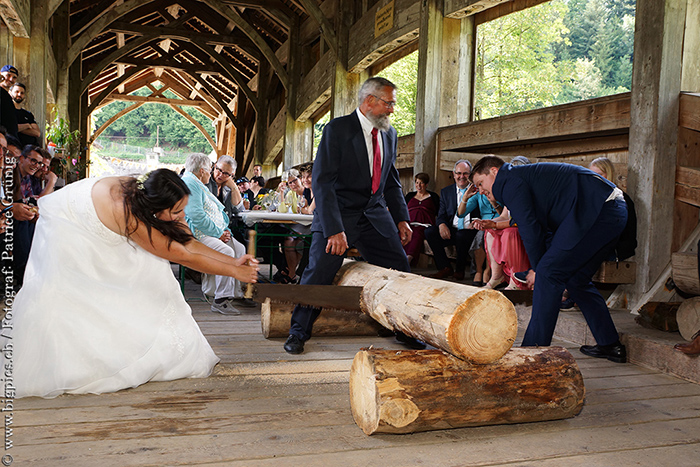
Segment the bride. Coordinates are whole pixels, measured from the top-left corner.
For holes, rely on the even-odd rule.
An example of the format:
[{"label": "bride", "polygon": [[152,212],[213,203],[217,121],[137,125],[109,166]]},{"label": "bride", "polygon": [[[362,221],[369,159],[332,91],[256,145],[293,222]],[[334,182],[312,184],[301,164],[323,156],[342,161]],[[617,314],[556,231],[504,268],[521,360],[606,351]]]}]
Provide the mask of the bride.
[{"label": "bride", "polygon": [[245,282],[256,282],[258,263],[249,254],[234,260],[207,247],[194,239],[183,221],[189,190],[176,173],[166,169],[152,171],[143,183],[132,177],[110,177],[77,182],[39,200],[40,214],[23,285],[4,321],[0,343],[3,349],[3,369],[9,367],[16,398],[29,396],[54,397],[63,393],[104,393],[137,386],[151,380],[161,381],[189,377],[207,377],[218,360],[193,318],[170,266],[171,261],[208,274],[228,275]]}]

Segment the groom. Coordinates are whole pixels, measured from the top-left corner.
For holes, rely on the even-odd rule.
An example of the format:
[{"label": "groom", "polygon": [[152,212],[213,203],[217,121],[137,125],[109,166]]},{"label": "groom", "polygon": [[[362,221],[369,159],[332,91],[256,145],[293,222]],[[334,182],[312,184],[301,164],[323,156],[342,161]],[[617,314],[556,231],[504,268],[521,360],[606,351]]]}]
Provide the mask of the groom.
[{"label": "groom", "polygon": [[[359,94],[360,107],[350,114],[333,120],[325,127],[314,164],[312,184],[316,203],[313,222],[309,264],[302,276],[300,284],[330,285],[342,263],[347,249],[353,245],[369,263],[388,268],[409,272],[410,267],[402,245],[410,241],[412,233],[408,223],[409,216],[394,163],[396,158],[397,135],[389,120],[396,102],[396,86],[385,78],[372,77],[362,84]],[[320,312],[320,308],[297,305],[293,311],[289,336],[284,347],[289,354],[303,353],[305,343],[311,336],[313,324]],[[425,347],[421,343],[402,334],[397,334],[398,341],[413,347]]]}]

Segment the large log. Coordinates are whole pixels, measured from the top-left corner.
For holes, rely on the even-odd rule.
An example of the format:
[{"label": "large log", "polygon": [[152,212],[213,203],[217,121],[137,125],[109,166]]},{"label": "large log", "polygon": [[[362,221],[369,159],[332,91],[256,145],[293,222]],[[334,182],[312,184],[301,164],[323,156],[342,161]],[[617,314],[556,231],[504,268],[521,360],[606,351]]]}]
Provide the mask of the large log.
[{"label": "large log", "polygon": [[[345,310],[330,308],[322,308],[321,312],[313,327],[313,336],[377,336],[384,328],[376,321],[366,314],[359,311]],[[289,333],[291,316],[295,304],[277,302],[267,298],[261,305],[261,317],[262,333],[265,338],[287,337]]]},{"label": "large log", "polygon": [[379,433],[408,433],[441,429],[562,419],[575,416],[581,411],[584,401],[585,390],[582,376],[574,359],[568,351],[560,347],[514,348],[498,361],[483,365],[474,365],[437,350],[410,351],[362,350],[355,356],[350,373],[350,398],[352,413],[356,423],[368,435]]},{"label": "large log", "polygon": [[700,331],[700,297],[693,297],[683,301],[676,312],[676,320],[678,325],[678,329],[682,337],[688,341],[692,340],[697,332]]},{"label": "large log", "polygon": [[698,262],[697,253],[680,252],[672,253],[672,277],[675,284],[680,290],[688,294],[695,295],[700,295],[700,280],[698,274]]},{"label": "large log", "polygon": [[335,278],[337,285],[363,287],[360,304],[363,311],[387,328],[405,333],[465,360],[475,363],[489,363],[501,357],[513,346],[517,331],[517,316],[513,304],[499,292],[387,269],[361,262],[356,262],[344,265]]}]

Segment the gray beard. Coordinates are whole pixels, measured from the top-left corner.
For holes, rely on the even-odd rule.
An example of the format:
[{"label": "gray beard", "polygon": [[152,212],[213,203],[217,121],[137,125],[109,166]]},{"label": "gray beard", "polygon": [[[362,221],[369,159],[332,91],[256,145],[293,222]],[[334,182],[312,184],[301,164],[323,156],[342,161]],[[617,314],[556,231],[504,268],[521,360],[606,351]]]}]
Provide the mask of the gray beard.
[{"label": "gray beard", "polygon": [[388,115],[378,116],[368,115],[367,117],[373,125],[376,128],[382,131],[388,131],[391,127],[391,123],[390,119]]}]

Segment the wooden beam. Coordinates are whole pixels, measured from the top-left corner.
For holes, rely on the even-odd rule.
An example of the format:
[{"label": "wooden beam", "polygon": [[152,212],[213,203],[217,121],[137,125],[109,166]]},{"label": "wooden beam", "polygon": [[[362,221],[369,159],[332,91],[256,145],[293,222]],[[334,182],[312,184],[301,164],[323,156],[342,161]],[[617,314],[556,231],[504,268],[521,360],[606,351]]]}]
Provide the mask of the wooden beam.
[{"label": "wooden beam", "polygon": [[[136,49],[145,45],[152,41],[156,40],[157,36],[142,36],[144,37],[137,38],[127,43],[122,47],[114,50],[106,57],[93,67],[89,74],[82,80],[80,91],[81,94],[85,92],[92,83],[104,70],[108,66],[116,62]],[[138,67],[144,67],[148,64],[143,63]],[[124,64],[122,61],[118,63]]]},{"label": "wooden beam", "polygon": [[444,5],[444,13],[446,17],[457,19],[461,19],[489,9],[502,3],[511,2],[513,0],[445,0]]},{"label": "wooden beam", "polygon": [[679,126],[700,132],[700,93],[684,93],[680,93]]},{"label": "wooden beam", "polygon": [[550,0],[510,0],[512,1],[502,2],[484,11],[478,12],[475,16],[475,23],[477,26],[484,23],[524,9],[532,7]]},{"label": "wooden beam", "polygon": [[217,97],[215,92],[210,85],[202,76],[198,75],[193,75],[196,81],[197,81],[217,100],[228,117],[235,126],[240,127],[241,123],[238,117],[234,115],[228,104],[224,103],[221,99]]},{"label": "wooden beam", "polygon": [[216,53],[214,49],[208,45],[204,41],[194,40],[190,42],[208,55],[226,71],[233,81],[237,84],[239,88],[246,96],[256,110],[256,112],[260,105],[258,100],[258,96],[248,87],[247,82],[248,81],[241,73],[236,70],[225,60],[221,58],[220,54]]},{"label": "wooden beam", "polygon": [[185,118],[191,123],[202,133],[209,143],[213,149],[216,149],[216,143],[209,134],[203,126],[196,120],[177,105],[169,104],[170,107],[181,115]]},{"label": "wooden beam", "polygon": [[212,64],[191,64],[184,62],[180,62],[173,60],[158,58],[139,59],[131,57],[126,57],[115,60],[114,63],[118,63],[136,66],[145,66],[169,68],[180,70],[193,74],[197,73],[220,74],[224,71],[221,68]]},{"label": "wooden beam", "polygon": [[121,21],[116,21],[110,25],[109,30],[113,32],[120,32],[139,35],[151,35],[164,38],[178,39],[190,41],[195,40],[203,41],[210,45],[236,46],[258,61],[262,55],[259,50],[251,40],[245,35],[233,32],[226,34],[216,34],[204,33],[185,29],[177,28],[158,27],[134,24]]},{"label": "wooden beam", "polygon": [[[319,26],[322,34],[324,38],[333,51],[334,55],[338,56],[338,40],[335,31],[330,22],[320,9],[316,0],[301,0],[305,10],[314,20]],[[299,44],[295,44],[295,46],[299,46]]]},{"label": "wooden beam", "polygon": [[439,135],[439,150],[456,150],[468,148],[476,148],[499,144],[523,144],[568,139],[575,137],[592,137],[607,134],[623,134],[628,131],[630,123],[630,93],[617,95],[523,112],[501,117],[462,124],[440,129]]},{"label": "wooden beam", "polygon": [[101,34],[107,26],[124,15],[151,2],[153,0],[126,0],[125,2],[115,7],[107,12],[98,19],[86,30],[75,39],[68,50],[67,57],[67,65],[72,64],[82,51],[84,47],[96,37]]},{"label": "wooden beam", "polygon": [[71,30],[70,35],[73,37],[81,33],[90,26],[102,16],[117,6],[117,3],[112,0],[102,0],[92,9],[91,14],[85,15],[78,21],[74,24],[71,24]]},{"label": "wooden beam", "polygon": [[138,102],[119,112],[109,119],[95,131],[88,141],[88,144],[92,144],[103,131],[113,123],[120,118],[132,111],[136,109],[145,104],[145,102]]},{"label": "wooden beam", "polygon": [[107,99],[114,101],[136,102],[153,103],[173,105],[184,106],[201,107],[207,105],[204,101],[190,100],[176,99],[160,97],[146,96],[140,96],[124,94],[112,94],[107,97]]},{"label": "wooden beam", "polygon": [[92,114],[97,108],[101,107],[101,104],[109,95],[113,91],[135,75],[145,70],[145,67],[132,67],[125,71],[123,75],[110,83],[96,98],[92,100],[88,109],[88,113]]},{"label": "wooden beam", "polygon": [[678,200],[700,208],[700,167],[692,167],[678,166],[676,169],[675,192],[675,198]]},{"label": "wooden beam", "polygon": [[0,16],[4,21],[12,35],[18,37],[29,38],[31,30],[30,0],[0,0]]},{"label": "wooden beam", "polygon": [[232,22],[244,32],[258,47],[261,51],[263,55],[271,65],[285,89],[289,90],[289,79],[288,74],[275,54],[267,43],[248,22],[243,19],[237,11],[219,0],[201,0],[206,4]]}]

